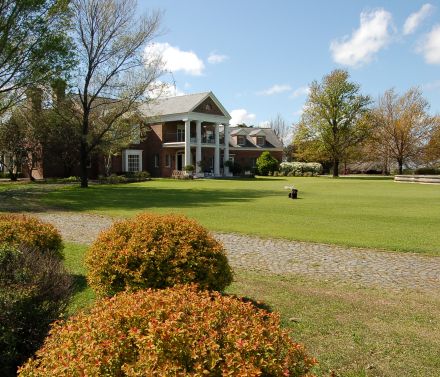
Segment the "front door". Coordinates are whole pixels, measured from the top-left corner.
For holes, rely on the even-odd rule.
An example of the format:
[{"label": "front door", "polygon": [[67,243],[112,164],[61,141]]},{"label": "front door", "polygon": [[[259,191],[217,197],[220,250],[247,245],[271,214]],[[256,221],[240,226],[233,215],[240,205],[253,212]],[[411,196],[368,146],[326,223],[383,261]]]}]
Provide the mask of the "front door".
[{"label": "front door", "polygon": [[183,170],[183,158],[184,154],[182,152],[178,152],[176,155],[176,170],[181,171]]}]

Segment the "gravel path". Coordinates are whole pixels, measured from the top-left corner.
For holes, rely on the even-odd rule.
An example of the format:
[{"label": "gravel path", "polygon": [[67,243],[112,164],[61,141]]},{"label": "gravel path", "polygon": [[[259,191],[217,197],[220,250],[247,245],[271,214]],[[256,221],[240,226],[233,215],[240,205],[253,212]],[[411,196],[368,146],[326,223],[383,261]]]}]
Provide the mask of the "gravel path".
[{"label": "gravel path", "polygon": [[[244,268],[250,270],[280,274],[297,274],[315,278],[351,283],[360,286],[377,286],[392,289],[414,289],[422,291],[440,292],[440,257],[432,257],[406,253],[383,252],[374,250],[362,249],[352,249],[338,246],[262,238],[235,234],[214,233],[215,237],[225,245],[231,265],[235,268]],[[100,231],[110,226],[113,220],[105,216],[62,212],[50,213],[33,213],[43,220],[54,224],[61,232],[65,240],[80,243],[91,243]]]}]

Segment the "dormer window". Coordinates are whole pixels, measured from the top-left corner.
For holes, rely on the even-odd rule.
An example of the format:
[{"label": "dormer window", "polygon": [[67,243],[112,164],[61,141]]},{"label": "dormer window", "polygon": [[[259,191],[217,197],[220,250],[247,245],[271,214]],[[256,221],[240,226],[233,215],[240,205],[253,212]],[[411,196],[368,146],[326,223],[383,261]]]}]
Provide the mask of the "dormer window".
[{"label": "dormer window", "polygon": [[242,146],[246,144],[246,137],[243,135],[237,135],[237,145],[238,145]]},{"label": "dormer window", "polygon": [[256,141],[258,146],[264,146],[265,144],[265,136],[257,136]]}]

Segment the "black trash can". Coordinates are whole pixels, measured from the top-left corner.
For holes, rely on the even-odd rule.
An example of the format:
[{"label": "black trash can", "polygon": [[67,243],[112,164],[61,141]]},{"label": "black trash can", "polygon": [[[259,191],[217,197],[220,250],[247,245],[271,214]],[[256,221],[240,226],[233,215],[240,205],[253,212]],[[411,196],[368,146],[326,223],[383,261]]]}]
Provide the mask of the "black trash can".
[{"label": "black trash can", "polygon": [[292,189],[288,196],[289,196],[289,198],[293,199],[297,199],[298,191],[297,189],[293,188]]}]

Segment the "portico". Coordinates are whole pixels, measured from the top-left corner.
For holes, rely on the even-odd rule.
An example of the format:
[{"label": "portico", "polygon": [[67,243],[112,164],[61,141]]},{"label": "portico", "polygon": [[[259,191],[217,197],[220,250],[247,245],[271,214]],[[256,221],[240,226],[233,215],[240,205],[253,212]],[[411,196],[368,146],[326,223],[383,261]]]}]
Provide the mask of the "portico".
[{"label": "portico", "polygon": [[[170,159],[170,165],[177,170],[183,169],[187,166],[193,165],[197,176],[202,176],[208,171],[214,176],[229,175],[228,167],[224,167],[223,162],[229,160],[229,123],[231,116],[211,92],[178,97],[174,97],[172,101],[160,100],[160,108],[153,106],[147,111],[151,114],[155,114],[155,123],[157,123],[157,132],[162,144],[162,148],[166,151],[164,159]],[[153,131],[155,131],[155,125],[152,125]],[[167,154],[173,156],[167,158]],[[179,162],[183,156],[183,162]]]}]

